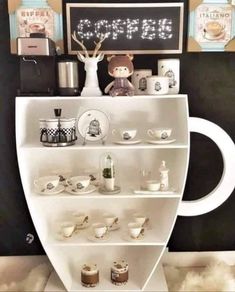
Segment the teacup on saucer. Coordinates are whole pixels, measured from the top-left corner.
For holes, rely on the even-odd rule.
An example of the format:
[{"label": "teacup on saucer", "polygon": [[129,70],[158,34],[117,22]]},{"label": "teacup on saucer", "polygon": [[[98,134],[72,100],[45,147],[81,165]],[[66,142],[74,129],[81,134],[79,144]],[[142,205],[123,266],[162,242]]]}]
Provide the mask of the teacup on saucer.
[{"label": "teacup on saucer", "polygon": [[146,227],[147,224],[148,226],[149,222],[149,218],[143,214],[139,213],[134,213],[136,214],[133,214],[134,219],[136,223],[141,224],[142,227]]},{"label": "teacup on saucer", "polygon": [[90,181],[90,177],[88,176],[76,176],[72,177],[66,180],[66,181],[68,185],[73,187],[73,189],[81,191],[81,190],[85,190],[89,185]]},{"label": "teacup on saucer", "polygon": [[116,136],[119,136],[120,139],[124,141],[128,141],[129,140],[134,139],[137,133],[137,129],[128,129],[124,128],[126,129],[113,129],[112,134]]},{"label": "teacup on saucer", "polygon": [[74,220],[76,224],[76,229],[82,228],[87,225],[89,224],[89,216],[87,214],[79,212],[75,212],[71,215],[73,215]]},{"label": "teacup on saucer", "polygon": [[61,225],[61,232],[63,236],[63,237],[67,238],[71,237],[75,229],[75,223],[70,221],[66,221],[68,222],[62,222]]},{"label": "teacup on saucer", "polygon": [[152,128],[147,131],[147,133],[150,137],[154,139],[163,140],[167,139],[171,136],[172,132],[172,129],[170,128]]},{"label": "teacup on saucer", "polygon": [[110,229],[108,230],[116,230],[116,226],[117,227],[119,222],[119,218],[116,216],[112,214],[106,213],[104,213],[103,216],[106,226]]},{"label": "teacup on saucer", "polygon": [[54,192],[52,191],[56,189],[55,188],[59,185],[59,180],[60,180],[59,176],[45,176],[34,180],[34,186],[41,192]]},{"label": "teacup on saucer", "polygon": [[142,225],[142,224],[136,222],[132,222],[128,224],[128,226],[129,236],[133,239],[137,239],[144,236],[144,229]]},{"label": "teacup on saucer", "polygon": [[103,223],[95,223],[91,226],[93,227],[94,235],[97,239],[101,239],[102,238],[106,235],[107,235],[108,231],[108,227]]}]

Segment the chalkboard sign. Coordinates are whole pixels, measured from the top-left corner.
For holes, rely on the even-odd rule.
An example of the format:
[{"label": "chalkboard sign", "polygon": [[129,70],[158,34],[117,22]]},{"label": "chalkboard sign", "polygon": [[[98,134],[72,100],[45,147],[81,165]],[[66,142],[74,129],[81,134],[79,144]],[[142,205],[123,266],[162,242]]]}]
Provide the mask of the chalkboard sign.
[{"label": "chalkboard sign", "polygon": [[125,53],[142,54],[171,53],[182,53],[183,17],[183,3],[160,3],[142,4],[138,3],[132,4],[117,4],[111,3],[107,4],[87,3],[67,3],[67,28],[68,50],[69,54],[74,54],[82,49],[79,46],[70,36],[75,32],[78,40],[83,41],[88,51],[91,52],[94,48],[94,41],[106,34],[106,38],[102,45],[102,51],[107,54],[127,54]]}]

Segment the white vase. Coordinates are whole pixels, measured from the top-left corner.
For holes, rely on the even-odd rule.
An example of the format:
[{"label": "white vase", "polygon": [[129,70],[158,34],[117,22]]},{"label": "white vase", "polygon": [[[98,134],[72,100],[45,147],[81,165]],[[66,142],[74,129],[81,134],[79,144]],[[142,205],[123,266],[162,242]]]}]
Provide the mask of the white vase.
[{"label": "white vase", "polygon": [[106,190],[111,191],[113,191],[115,186],[115,178],[105,178],[104,181],[105,182],[105,186]]}]

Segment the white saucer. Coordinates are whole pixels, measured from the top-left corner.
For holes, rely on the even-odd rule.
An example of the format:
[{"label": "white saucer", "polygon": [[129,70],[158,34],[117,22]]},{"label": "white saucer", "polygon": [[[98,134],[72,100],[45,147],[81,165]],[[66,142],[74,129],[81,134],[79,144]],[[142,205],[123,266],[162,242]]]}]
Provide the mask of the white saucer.
[{"label": "white saucer", "polygon": [[177,140],[175,139],[168,139],[162,140],[158,139],[160,140],[154,139],[156,140],[147,140],[147,143],[154,144],[160,144],[161,145],[173,143]]},{"label": "white saucer", "polygon": [[95,191],[96,189],[97,188],[93,185],[89,185],[85,190],[78,190],[77,188],[77,190],[72,187],[74,186],[70,186],[66,187],[65,191],[66,189],[66,193],[67,192],[73,195],[83,195],[91,193]]},{"label": "white saucer", "polygon": [[138,144],[142,142],[142,140],[138,139],[140,140],[136,140],[132,139],[134,140],[120,140],[114,141],[115,144],[124,145],[131,145]]},{"label": "white saucer", "polygon": [[97,243],[100,242],[106,242],[110,240],[110,235],[108,234],[104,235],[104,237],[100,238],[96,238],[94,234],[90,235],[86,238],[90,241],[97,242]]},{"label": "white saucer", "polygon": [[119,229],[120,229],[120,227],[119,223],[115,224],[112,224],[114,225],[110,228],[109,226],[109,231],[115,231]]},{"label": "white saucer", "polygon": [[131,242],[139,242],[144,240],[145,236],[141,235],[137,238],[135,239],[131,237],[129,237],[131,236],[127,233],[123,235],[123,240]]},{"label": "white saucer", "polygon": [[41,195],[55,195],[60,193],[64,191],[65,189],[66,188],[62,185],[60,183],[57,187],[52,190],[48,191],[49,190],[44,191],[37,189],[35,189],[36,192]]}]

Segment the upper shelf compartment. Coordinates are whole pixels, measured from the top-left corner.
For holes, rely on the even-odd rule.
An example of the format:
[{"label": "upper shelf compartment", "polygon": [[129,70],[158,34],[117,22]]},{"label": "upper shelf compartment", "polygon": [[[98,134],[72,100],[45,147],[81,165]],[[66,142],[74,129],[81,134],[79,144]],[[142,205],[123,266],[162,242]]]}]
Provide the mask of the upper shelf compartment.
[{"label": "upper shelf compartment", "polygon": [[[154,127],[169,127],[173,129],[172,136],[176,141],[172,146],[188,146],[188,110],[187,95],[165,95],[163,96],[151,96],[117,97],[113,98],[109,96],[97,97],[16,97],[16,113],[17,145],[19,146],[40,147],[39,136],[39,119],[53,117],[54,112],[54,108],[62,108],[62,116],[78,118],[84,112],[91,109],[101,110],[107,114],[110,120],[110,128],[106,146],[107,148],[115,146],[111,132],[113,128],[138,128],[138,138],[144,140],[148,139],[147,130]],[[82,145],[82,139],[77,132],[78,138],[75,148]],[[145,144],[140,144],[135,148],[145,148]],[[86,146],[93,149],[93,145],[99,145],[90,143]],[[151,147],[160,147],[155,145]],[[164,146],[169,147],[170,144]]]}]

